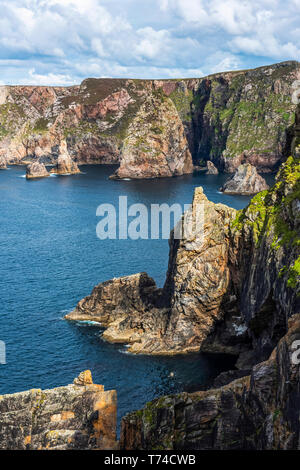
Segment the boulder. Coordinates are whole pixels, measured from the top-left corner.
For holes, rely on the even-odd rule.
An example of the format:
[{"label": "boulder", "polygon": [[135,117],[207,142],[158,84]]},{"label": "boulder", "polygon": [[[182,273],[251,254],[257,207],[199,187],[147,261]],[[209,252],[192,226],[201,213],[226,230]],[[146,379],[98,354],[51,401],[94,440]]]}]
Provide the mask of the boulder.
[{"label": "boulder", "polygon": [[239,166],[233,176],[231,176],[229,180],[228,179],[220,190],[221,191],[228,194],[253,195],[261,191],[269,189],[269,187],[264,178],[259,175],[256,168],[249,163],[246,163]]}]

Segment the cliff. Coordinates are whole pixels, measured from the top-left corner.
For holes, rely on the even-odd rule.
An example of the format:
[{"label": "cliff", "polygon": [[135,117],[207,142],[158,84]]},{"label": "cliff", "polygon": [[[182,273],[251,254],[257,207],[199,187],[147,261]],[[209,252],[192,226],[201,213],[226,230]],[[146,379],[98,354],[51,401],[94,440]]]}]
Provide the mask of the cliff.
[{"label": "cliff", "polygon": [[120,164],[119,177],[149,177],[177,175],[192,172],[191,155],[195,164],[210,159],[220,171],[233,172],[241,163],[250,162],[260,171],[273,171],[287,155],[286,150],[290,144],[289,130],[294,121],[295,105],[291,103],[292,83],[300,77],[300,67],[298,62],[286,62],[252,70],[221,73],[198,79],[167,80],[86,79],[80,85],[70,87],[0,86],[0,155],[9,163],[28,163],[38,159],[43,163],[56,165],[59,146],[65,139],[71,159],[78,164],[106,163]]},{"label": "cliff", "polygon": [[105,391],[102,385],[93,384],[90,371],[85,371],[74,380],[74,384],[48,390],[35,389],[9,395],[0,395],[0,449],[13,450],[41,450],[90,449],[96,449],[100,450],[117,448],[116,433],[116,404],[117,400],[115,391]]},{"label": "cliff", "polygon": [[288,332],[280,341],[268,360],[253,367],[250,375],[236,380],[218,389],[167,396],[148,403],[144,409],[128,414],[122,421],[120,448],[127,450],[218,450],[268,450],[299,449],[300,427],[300,381],[299,364],[293,358],[294,351],[293,343],[300,340],[300,313],[290,318]]}]

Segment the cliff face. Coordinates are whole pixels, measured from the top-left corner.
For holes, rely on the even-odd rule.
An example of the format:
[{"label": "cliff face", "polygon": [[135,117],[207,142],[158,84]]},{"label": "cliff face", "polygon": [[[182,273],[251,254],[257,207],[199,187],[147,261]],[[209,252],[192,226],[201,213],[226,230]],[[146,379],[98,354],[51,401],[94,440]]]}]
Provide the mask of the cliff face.
[{"label": "cliff face", "polygon": [[176,109],[171,99],[167,98],[160,89],[151,94],[147,98],[133,119],[128,128],[122,148],[120,166],[116,173],[116,178],[143,178],[176,176],[193,172],[193,164],[182,122],[179,117]]},{"label": "cliff face", "polygon": [[240,449],[247,450],[298,449],[300,434],[300,379],[299,366],[292,357],[295,352],[293,343],[300,340],[300,315],[296,314],[290,318],[288,332],[281,340],[269,359],[253,367],[251,375],[236,380],[218,389],[213,389],[205,392],[187,393],[163,397],[147,404],[144,409],[131,413],[123,418],[120,445],[121,449],[158,450],[162,449],[179,450],[233,450]]},{"label": "cliff face", "polygon": [[86,371],[74,380],[74,384],[49,390],[34,389],[29,391],[0,396],[0,449],[13,450],[23,450],[27,449],[36,450],[44,449],[51,450],[80,449],[117,449],[116,434],[116,391],[105,391],[102,385],[93,384],[90,371]]},{"label": "cliff face", "polygon": [[293,122],[295,107],[291,102],[292,82],[300,77],[300,67],[298,62],[289,62],[247,71],[222,73],[199,79],[150,81],[144,80],[108,79],[86,79],[79,86],[67,87],[40,87],[0,86],[0,154],[9,164],[39,160],[44,163],[57,164],[59,144],[66,139],[69,154],[76,163],[121,163],[120,174],[140,177],[171,176],[191,171],[190,152],[195,163],[204,160],[212,160],[219,169],[232,173],[242,162],[250,162],[261,171],[270,171],[275,169],[285,156],[285,150],[289,143],[289,128]]}]

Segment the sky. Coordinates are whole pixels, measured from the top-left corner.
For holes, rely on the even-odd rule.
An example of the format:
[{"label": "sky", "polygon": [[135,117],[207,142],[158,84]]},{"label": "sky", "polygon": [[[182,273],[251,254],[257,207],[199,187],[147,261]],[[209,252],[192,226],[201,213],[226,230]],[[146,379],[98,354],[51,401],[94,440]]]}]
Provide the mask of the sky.
[{"label": "sky", "polygon": [[300,0],[139,0],[0,0],[0,84],[67,85],[77,84],[87,77],[170,78],[201,77],[212,73],[260,66],[288,60],[300,60]]}]

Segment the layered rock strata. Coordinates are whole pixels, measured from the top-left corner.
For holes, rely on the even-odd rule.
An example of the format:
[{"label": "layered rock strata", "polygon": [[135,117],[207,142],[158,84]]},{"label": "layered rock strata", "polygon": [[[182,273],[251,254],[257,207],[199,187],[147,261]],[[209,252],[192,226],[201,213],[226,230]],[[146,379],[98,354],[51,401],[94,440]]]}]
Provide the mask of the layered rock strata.
[{"label": "layered rock strata", "polygon": [[0,395],[0,449],[11,450],[51,450],[84,449],[112,450],[117,448],[116,433],[116,421],[117,399],[115,391],[104,391],[103,385],[97,385],[93,383],[90,371],[84,371],[71,385],[47,390],[35,389],[9,395]]},{"label": "layered rock strata", "polygon": [[151,94],[145,101],[130,124],[122,147],[120,165],[119,169],[116,171],[115,178],[145,178],[177,176],[193,172],[193,164],[182,122],[172,101],[160,92],[156,92]]},{"label": "layered rock strata", "polygon": [[270,188],[263,177],[259,175],[255,167],[249,163],[244,164],[240,165],[232,177],[227,180],[220,190],[221,191],[228,194],[253,195]]}]

